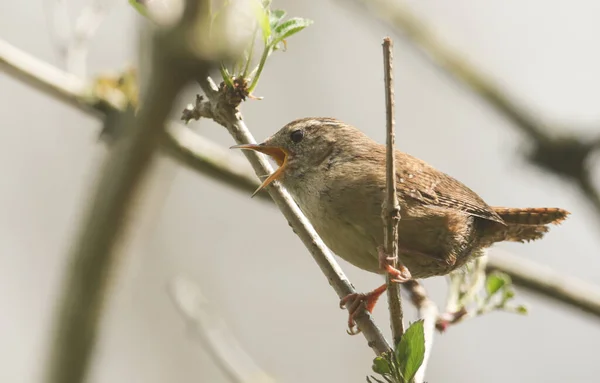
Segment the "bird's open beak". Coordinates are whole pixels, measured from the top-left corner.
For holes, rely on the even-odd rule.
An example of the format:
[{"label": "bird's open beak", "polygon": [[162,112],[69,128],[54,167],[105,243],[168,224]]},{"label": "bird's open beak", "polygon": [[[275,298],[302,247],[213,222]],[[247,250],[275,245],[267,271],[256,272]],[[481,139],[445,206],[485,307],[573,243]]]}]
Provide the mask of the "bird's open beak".
[{"label": "bird's open beak", "polygon": [[281,176],[285,168],[287,163],[288,153],[283,149],[279,147],[265,145],[263,144],[243,144],[241,145],[236,145],[231,147],[231,149],[241,149],[258,151],[267,155],[274,159],[278,165],[278,169],[274,172],[266,179],[262,183],[256,191],[252,195],[252,197],[275,180]]}]

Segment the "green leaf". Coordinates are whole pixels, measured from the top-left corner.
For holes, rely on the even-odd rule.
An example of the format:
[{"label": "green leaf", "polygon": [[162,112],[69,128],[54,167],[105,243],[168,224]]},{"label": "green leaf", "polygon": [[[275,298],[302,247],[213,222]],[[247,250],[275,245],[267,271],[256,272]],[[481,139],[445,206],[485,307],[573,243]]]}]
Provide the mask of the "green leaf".
[{"label": "green leaf", "polygon": [[384,357],[380,356],[377,356],[373,361],[373,365],[372,367],[373,371],[377,373],[382,375],[385,374],[389,374],[391,371],[389,363]]},{"label": "green leaf", "polygon": [[146,17],[150,16],[149,15],[146,5],[146,1],[138,0],[129,0],[129,2],[142,16]]},{"label": "green leaf", "polygon": [[515,294],[513,290],[510,288],[506,288],[503,294],[503,299],[505,302],[513,298],[514,298]]},{"label": "green leaf", "polygon": [[528,314],[528,310],[526,306],[522,305],[520,305],[516,307],[516,311],[517,313],[525,315]]},{"label": "green leaf", "polygon": [[[255,10],[258,24],[262,32],[263,40],[265,46],[267,46],[272,32],[270,22],[270,12],[269,5],[265,5],[265,1],[263,1],[261,5],[255,3]],[[268,3],[270,4],[270,0]]]},{"label": "green leaf", "polygon": [[312,20],[300,18],[293,18],[278,25],[274,30],[274,37],[270,45],[274,47],[279,43],[285,39],[299,32],[314,23]]},{"label": "green leaf", "polygon": [[403,335],[396,349],[396,359],[400,367],[401,372],[406,382],[410,382],[423,362],[425,353],[425,342],[424,335],[423,320],[420,320],[413,323],[406,331]]},{"label": "green leaf", "polygon": [[486,280],[486,289],[488,296],[492,296],[496,293],[506,285],[510,283],[507,275],[502,273],[493,273],[488,276]]},{"label": "green leaf", "polygon": [[278,9],[276,10],[272,10],[270,14],[270,26],[273,31],[279,24],[286,14],[286,11]]}]

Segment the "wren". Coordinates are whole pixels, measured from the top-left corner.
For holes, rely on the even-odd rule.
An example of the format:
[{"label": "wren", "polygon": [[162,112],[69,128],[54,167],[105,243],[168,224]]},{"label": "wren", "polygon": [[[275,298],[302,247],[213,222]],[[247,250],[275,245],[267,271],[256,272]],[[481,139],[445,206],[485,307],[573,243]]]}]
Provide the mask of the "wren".
[{"label": "wren", "polygon": [[[549,231],[548,224],[558,224],[570,214],[561,208],[511,208],[490,206],[477,194],[460,182],[423,161],[401,151],[395,150],[397,192],[401,215],[399,226],[398,254],[400,266],[397,270],[385,263],[386,256],[381,251],[384,240],[382,205],[386,197],[386,147],[373,140],[356,128],[333,118],[303,118],[291,122],[259,145],[239,145],[235,148],[255,150],[267,154],[277,162],[279,168],[264,181],[259,190],[277,180],[288,190],[328,247],[339,256],[359,268],[375,273],[393,272],[398,282],[447,274],[479,256],[494,243],[503,241],[524,242],[540,239]],[[357,299],[366,302],[366,308],[371,312],[378,298],[386,290],[384,285],[367,294],[356,294],[342,299],[342,305]],[[348,325],[353,324],[352,311]]]}]

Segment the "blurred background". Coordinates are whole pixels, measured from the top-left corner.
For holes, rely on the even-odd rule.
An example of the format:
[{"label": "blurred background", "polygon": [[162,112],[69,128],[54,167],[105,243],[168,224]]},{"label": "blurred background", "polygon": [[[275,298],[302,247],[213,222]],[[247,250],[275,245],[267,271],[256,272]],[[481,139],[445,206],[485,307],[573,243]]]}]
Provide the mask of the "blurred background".
[{"label": "blurred background", "polygon": [[[361,336],[352,337],[345,334],[347,313],[338,308],[338,299],[306,250],[274,206],[161,158],[149,184],[148,209],[137,219],[139,232],[113,284],[89,381],[120,383],[227,381],[197,338],[189,330],[170,298],[166,287],[176,276],[184,276],[196,284],[254,361],[280,382],[362,382],[371,371],[372,353]],[[600,220],[574,186],[529,164],[523,157],[529,143],[516,127],[468,90],[431,65],[422,54],[386,24],[347,1],[310,1],[274,0],[274,7],[285,9],[289,15],[310,18],[315,24],[288,40],[288,51],[274,53],[254,93],[265,100],[245,102],[241,111],[257,140],[262,140],[293,119],[308,116],[333,116],[355,125],[375,139],[384,142],[385,122],[381,41],[388,34],[395,40],[397,147],[423,159],[468,185],[493,206],[556,206],[572,211],[572,216],[540,241],[526,245],[506,244],[496,247],[590,282],[600,283]],[[66,265],[67,254],[106,147],[97,140],[102,123],[2,73],[0,77],[0,112],[3,122],[0,132],[0,273],[0,382],[39,382],[50,339],[52,317]],[[453,48],[549,127],[585,137],[600,133],[600,50],[600,3],[593,1],[541,1],[418,0],[405,3]],[[436,338],[426,377],[426,382],[595,382],[600,372],[596,350],[600,340],[600,322],[592,317],[519,289],[517,299],[531,309],[528,317],[498,312],[461,323]],[[89,45],[88,76],[117,71],[137,61],[140,17],[126,1],[108,1],[107,15]],[[26,2],[0,1],[0,38],[60,68],[65,68],[56,44],[56,28],[47,23],[54,1],[33,0]],[[382,282],[380,278],[339,261],[358,291],[368,291]],[[225,130],[210,121],[191,123],[196,131],[228,148],[234,143]],[[442,304],[446,290],[444,278],[425,281],[431,296]],[[181,96],[172,114],[175,118],[200,90],[191,85]],[[387,306],[380,303],[373,315],[389,336]],[[68,2],[74,16],[89,3],[83,0]],[[594,169],[595,183],[600,184],[600,167]],[[416,319],[414,309],[407,307],[407,318]]]}]

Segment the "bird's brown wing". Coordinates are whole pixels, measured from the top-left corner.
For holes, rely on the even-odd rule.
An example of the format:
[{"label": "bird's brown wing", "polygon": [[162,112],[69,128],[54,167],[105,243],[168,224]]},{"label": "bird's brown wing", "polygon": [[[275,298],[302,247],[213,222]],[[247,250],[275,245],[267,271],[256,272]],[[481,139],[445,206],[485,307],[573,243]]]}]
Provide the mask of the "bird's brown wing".
[{"label": "bird's brown wing", "polygon": [[463,184],[446,174],[439,171],[422,161],[403,152],[396,151],[397,181],[398,191],[406,197],[415,199],[429,206],[462,211],[471,215],[492,221],[504,223],[501,217],[474,192]]}]

